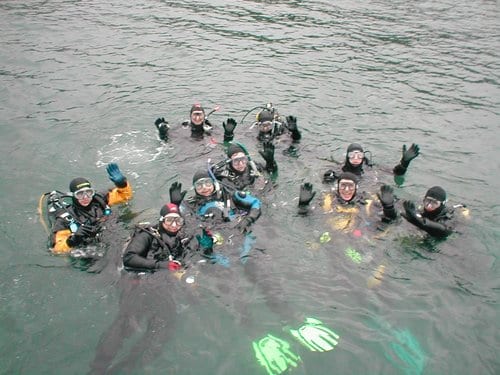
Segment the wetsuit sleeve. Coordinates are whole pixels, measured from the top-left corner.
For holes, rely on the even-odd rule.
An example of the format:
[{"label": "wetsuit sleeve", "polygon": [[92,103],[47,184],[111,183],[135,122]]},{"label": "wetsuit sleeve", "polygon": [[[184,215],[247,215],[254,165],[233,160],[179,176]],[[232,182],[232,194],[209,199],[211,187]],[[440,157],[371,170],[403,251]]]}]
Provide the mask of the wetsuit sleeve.
[{"label": "wetsuit sleeve", "polygon": [[151,235],[144,231],[140,231],[133,236],[130,242],[127,247],[123,256],[123,263],[125,267],[135,268],[142,269],[155,269],[159,267],[156,260],[147,258],[148,253],[150,250],[152,243],[154,239]]},{"label": "wetsuit sleeve", "polygon": [[116,187],[110,190],[107,194],[107,202],[109,205],[113,205],[122,203],[126,202],[131,199],[133,195],[133,191],[131,186],[129,182],[127,181],[125,187]]},{"label": "wetsuit sleeve", "polygon": [[430,235],[434,237],[440,238],[444,238],[448,236],[452,233],[453,233],[453,229],[449,226],[444,223],[442,223],[434,221],[427,219],[423,219],[421,225],[417,225],[425,231]]},{"label": "wetsuit sleeve", "polygon": [[442,223],[425,218],[408,215],[408,214],[402,211],[402,215],[411,223],[421,229],[425,231],[430,235],[437,238],[444,238],[451,234],[453,231],[452,227],[443,223]]}]

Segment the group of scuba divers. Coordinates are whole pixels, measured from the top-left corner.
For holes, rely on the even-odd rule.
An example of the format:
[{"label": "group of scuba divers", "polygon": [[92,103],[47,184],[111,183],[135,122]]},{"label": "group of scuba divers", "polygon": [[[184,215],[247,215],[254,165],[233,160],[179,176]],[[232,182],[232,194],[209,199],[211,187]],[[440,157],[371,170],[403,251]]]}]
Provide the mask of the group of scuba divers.
[{"label": "group of scuba divers", "polygon": [[[172,183],[169,190],[170,202],[162,205],[157,223],[136,225],[123,250],[122,260],[125,270],[137,273],[164,269],[181,272],[195,256],[208,262],[227,265],[225,255],[213,250],[221,240],[217,231],[218,225],[229,225],[231,230],[244,236],[250,234],[261,213],[267,191],[274,188],[278,170],[275,154],[275,140],[289,139],[292,148],[300,142],[302,136],[294,116],[283,116],[271,105],[260,106],[252,127],[258,129],[258,149],[264,163],[253,160],[244,145],[233,141],[237,122],[229,117],[222,125],[226,157],[220,162],[195,171],[192,178],[194,193],[189,197],[179,181]],[[454,232],[456,206],[448,206],[446,191],[438,185],[427,190],[420,209],[412,201],[404,200],[401,205],[390,185],[382,184],[376,193],[369,196],[365,193],[373,166],[369,155],[360,144],[354,143],[348,146],[343,165],[327,170],[323,175],[323,182],[328,188],[323,192],[320,200],[314,200],[316,193],[312,183],[306,182],[300,185],[297,214],[308,215],[320,206],[327,217],[342,217],[346,215],[361,215],[361,211],[366,211],[372,201],[376,203],[379,228],[401,222],[403,218],[433,238],[443,239]],[[132,187],[115,162],[106,166],[109,178],[116,187],[99,193],[88,179],[79,176],[70,182],[68,194],[55,191],[45,194],[50,227],[50,252],[58,255],[81,256],[82,250],[98,243],[112,213],[110,206],[127,202],[133,197]],[[190,111],[190,119],[179,126],[173,127],[162,117],[154,122],[161,140],[168,142],[181,129],[190,131],[191,138],[198,140],[212,138],[220,128],[214,127],[200,104],[194,104]],[[338,336],[313,318],[309,318],[305,325],[294,334],[305,345],[319,351],[333,349]],[[253,344],[258,360],[270,373],[279,373],[279,359],[269,360],[262,348],[276,346],[279,339],[269,336]],[[401,160],[390,172],[396,180],[404,176],[410,164],[419,154],[419,145],[402,146]],[[351,216],[344,227],[335,226],[335,229],[356,231]],[[316,341],[305,338],[300,332],[317,333]],[[248,256],[248,250],[240,257]]]}]

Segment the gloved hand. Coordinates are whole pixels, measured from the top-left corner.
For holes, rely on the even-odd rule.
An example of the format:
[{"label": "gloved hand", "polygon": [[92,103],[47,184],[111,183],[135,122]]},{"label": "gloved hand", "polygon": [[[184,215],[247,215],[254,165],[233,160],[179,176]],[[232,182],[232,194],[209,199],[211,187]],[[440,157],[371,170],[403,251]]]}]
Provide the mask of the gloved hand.
[{"label": "gloved hand", "polygon": [[253,222],[253,220],[249,217],[243,217],[240,221],[236,226],[236,229],[243,233],[247,232],[249,227],[250,227]]},{"label": "gloved hand", "polygon": [[159,135],[160,139],[164,140],[167,139],[167,134],[169,127],[168,123],[163,117],[161,118],[156,119],[155,124],[159,132]]},{"label": "gloved hand", "polygon": [[235,127],[236,129],[237,123],[233,118],[229,118],[228,117],[227,122],[223,122],[224,134],[226,136],[233,136],[234,131]]},{"label": "gloved hand", "polygon": [[323,176],[323,182],[331,183],[335,182],[335,181],[338,177],[335,171],[330,169],[325,172]]},{"label": "gloved hand", "polygon": [[377,193],[377,197],[378,197],[381,203],[384,208],[393,208],[394,204],[394,200],[393,188],[390,186],[385,184],[381,186],[380,190],[381,191]]},{"label": "gloved hand", "polygon": [[74,247],[83,243],[85,238],[93,237],[94,233],[94,228],[95,227],[83,224],[78,227],[78,228],[76,232],[74,233],[67,239],[67,243],[70,247]]},{"label": "gloved hand", "polygon": [[300,189],[299,202],[299,206],[305,206],[309,205],[309,204],[314,197],[316,193],[313,189],[313,185],[310,183],[305,183],[301,185]]},{"label": "gloved hand", "polygon": [[405,174],[408,167],[411,161],[419,155],[419,146],[416,144],[412,144],[410,148],[408,150],[406,146],[407,145],[403,145],[402,150],[402,157],[399,164],[394,167],[393,169],[393,173],[397,176],[401,176]]},{"label": "gloved hand", "polygon": [[169,190],[170,196],[170,202],[175,204],[179,207],[184,198],[187,192],[186,190],[182,191],[182,184],[178,182],[173,182]]},{"label": "gloved hand", "polygon": [[404,206],[405,211],[403,215],[408,221],[418,226],[422,226],[424,223],[424,219],[417,213],[415,205],[412,201],[406,201],[406,199],[403,203],[403,208]]},{"label": "gloved hand", "polygon": [[411,161],[419,155],[419,147],[417,144],[413,143],[410,147],[411,148],[407,149],[406,145],[403,145],[402,151],[402,155],[401,164],[406,168],[408,167]]},{"label": "gloved hand", "polygon": [[287,116],[286,118],[287,128],[292,132],[294,132],[298,130],[297,125],[297,118],[294,116]]},{"label": "gloved hand", "polygon": [[182,268],[182,264],[179,261],[175,260],[170,260],[166,261],[160,261],[157,263],[159,269],[167,269],[171,271],[177,271],[181,269]]},{"label": "gloved hand", "polygon": [[301,134],[298,129],[297,124],[297,118],[294,116],[287,116],[286,119],[287,127],[290,131],[292,134],[292,139],[295,140],[300,140],[301,138]]},{"label": "gloved hand", "polygon": [[414,203],[414,202],[406,200],[403,202],[403,206],[405,210],[405,213],[408,217],[412,218],[417,216],[416,207]]},{"label": "gloved hand", "polygon": [[258,152],[260,153],[260,154],[266,162],[266,170],[271,171],[275,170],[276,166],[275,159],[274,160],[275,147],[273,143],[268,141],[267,141],[263,143],[263,150]]},{"label": "gloved hand", "polygon": [[214,243],[214,239],[213,238],[205,228],[203,228],[202,233],[202,235],[196,235],[196,237],[200,246],[203,250],[205,254],[210,253],[213,248]]},{"label": "gloved hand", "polygon": [[115,163],[109,163],[106,168],[108,175],[109,179],[119,188],[123,188],[127,186],[127,181],[125,177],[120,170],[117,164]]}]

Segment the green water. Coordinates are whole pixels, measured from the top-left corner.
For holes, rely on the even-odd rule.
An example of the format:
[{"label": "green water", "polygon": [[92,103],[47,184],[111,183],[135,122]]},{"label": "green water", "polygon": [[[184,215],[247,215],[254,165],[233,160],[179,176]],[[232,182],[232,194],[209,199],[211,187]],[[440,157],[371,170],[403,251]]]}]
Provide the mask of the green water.
[{"label": "green water", "polygon": [[[499,10],[497,2],[429,1],[411,3],[400,1],[355,2],[297,1],[145,1],[129,3],[117,1],[1,1],[0,75],[2,79],[0,102],[1,179],[0,374],[87,374],[101,339],[110,337],[108,329],[124,311],[129,325],[118,333],[131,333],[114,362],[132,360],[131,350],[152,321],[159,325],[158,335],[147,337],[138,356],[149,359],[126,365],[117,373],[158,374],[267,374],[255,356],[252,343],[270,334],[287,342],[300,360],[290,374],[498,374],[498,321],[499,160]],[[132,306],[120,304],[120,294],[128,288],[113,258],[100,274],[81,271],[66,258],[51,256],[46,250],[46,235],[36,211],[40,195],[54,189],[65,190],[72,177],[85,176],[102,189],[109,186],[104,165],[116,161],[134,187],[134,200],[126,207],[114,210],[123,217],[108,237],[110,253],[118,254],[134,222],[155,219],[173,180],[189,188],[193,171],[223,156],[221,147],[192,142],[176,124],[186,119],[194,102],[200,102],[207,108],[222,107],[210,117],[221,135],[220,123],[230,116],[238,120],[237,136],[259,160],[251,113],[241,125],[241,118],[252,108],[272,101],[283,115],[296,114],[303,137],[296,159],[283,154],[288,142],[277,144],[278,185],[268,198],[255,229],[258,250],[251,255],[258,281],[238,262],[228,269],[203,268],[196,276],[195,287],[166,274],[152,278],[143,293],[126,295]],[[330,159],[342,160],[347,145],[356,141],[372,152],[376,165],[390,167],[398,162],[402,144],[419,143],[422,154],[412,163],[403,186],[395,189],[399,198],[419,200],[430,185],[441,185],[448,191],[450,203],[465,203],[471,214],[457,233],[441,244],[422,240],[417,231],[409,235],[404,224],[379,241],[337,234],[325,222],[325,216],[300,217],[295,213],[300,183],[310,181],[320,191],[322,173],[331,166]],[[288,332],[299,328],[304,317],[316,318],[340,337],[334,350],[312,353]],[[158,116],[168,118],[176,136],[165,144],[159,141],[153,123]],[[369,289],[367,280],[381,265],[385,266],[381,283]],[[319,240],[329,230],[330,240]],[[289,304],[284,311],[278,301]]]}]

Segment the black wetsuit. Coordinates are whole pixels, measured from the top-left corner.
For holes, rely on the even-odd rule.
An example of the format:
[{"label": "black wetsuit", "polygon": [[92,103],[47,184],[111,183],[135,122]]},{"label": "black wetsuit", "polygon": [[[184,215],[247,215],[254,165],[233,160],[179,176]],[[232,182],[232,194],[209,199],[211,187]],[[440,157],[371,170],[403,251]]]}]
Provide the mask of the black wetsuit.
[{"label": "black wetsuit", "polygon": [[189,252],[198,250],[198,244],[193,234],[188,234],[182,229],[175,234],[166,233],[161,224],[147,227],[137,227],[123,255],[123,263],[125,267],[136,269],[153,269],[166,268],[164,262],[171,260],[182,261]]}]

